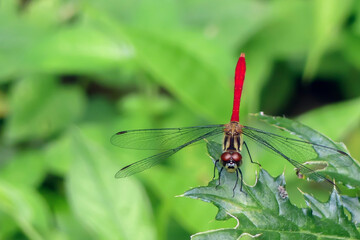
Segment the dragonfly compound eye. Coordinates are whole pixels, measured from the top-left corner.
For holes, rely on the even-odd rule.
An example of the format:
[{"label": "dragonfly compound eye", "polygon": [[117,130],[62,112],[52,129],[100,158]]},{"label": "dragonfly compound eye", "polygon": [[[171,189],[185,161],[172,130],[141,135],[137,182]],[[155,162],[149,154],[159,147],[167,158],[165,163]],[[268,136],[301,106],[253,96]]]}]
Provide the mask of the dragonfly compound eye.
[{"label": "dragonfly compound eye", "polygon": [[229,152],[224,152],[221,156],[221,160],[225,162],[226,162],[231,160],[232,156]]},{"label": "dragonfly compound eye", "polygon": [[241,154],[237,152],[234,152],[232,155],[232,159],[236,162],[241,162],[242,158]]}]

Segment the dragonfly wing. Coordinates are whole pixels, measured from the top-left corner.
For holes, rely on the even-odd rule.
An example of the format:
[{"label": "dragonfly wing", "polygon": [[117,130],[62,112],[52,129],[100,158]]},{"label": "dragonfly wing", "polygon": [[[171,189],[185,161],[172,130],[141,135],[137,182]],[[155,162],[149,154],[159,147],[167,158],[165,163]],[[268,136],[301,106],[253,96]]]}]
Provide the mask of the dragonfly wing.
[{"label": "dragonfly wing", "polygon": [[[219,134],[220,129],[222,133],[222,128],[218,127],[213,127],[209,132],[209,128],[208,127],[208,131],[203,132],[203,134],[192,139],[177,147],[152,156],[136,162],[127,166],[124,167],[117,172],[115,176],[116,178],[120,178],[127,177],[132,175],[143,171],[156,165],[160,163],[171,156],[172,155],[185,147],[204,139],[210,138],[215,135]],[[162,130],[164,129],[159,129]]]},{"label": "dragonfly wing", "polygon": [[304,163],[311,161],[325,161],[330,158],[334,159],[335,158],[339,160],[330,162],[333,164],[336,162],[337,167],[348,167],[352,165],[351,157],[346,152],[330,147],[292,138],[285,137],[272,133],[249,127],[244,126],[242,129],[242,133],[249,139],[255,143],[270,150],[274,153],[284,158],[298,169],[304,174],[309,176],[316,180],[324,180],[332,182],[319,174],[316,169],[312,169],[311,165],[309,164],[305,166]]},{"label": "dragonfly wing", "polygon": [[124,167],[117,172],[115,176],[117,178],[124,178],[143,171],[152,167],[160,163],[181,149],[171,149],[166,151],[152,156],[141,160]]},{"label": "dragonfly wing", "polygon": [[210,125],[206,126],[189,127],[181,128],[174,128],[152,129],[131,130],[118,132],[112,136],[110,141],[114,145],[119,147],[132,149],[161,150],[173,149],[184,144],[207,134],[211,132],[211,135],[207,137],[213,136],[217,134],[223,133],[224,125]]}]

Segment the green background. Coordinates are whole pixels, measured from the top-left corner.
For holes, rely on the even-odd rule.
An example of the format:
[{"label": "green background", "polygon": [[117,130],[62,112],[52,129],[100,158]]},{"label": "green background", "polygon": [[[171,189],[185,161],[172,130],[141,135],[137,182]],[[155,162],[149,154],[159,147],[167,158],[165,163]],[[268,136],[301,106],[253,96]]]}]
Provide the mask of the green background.
[{"label": "green background", "polygon": [[[235,226],[235,221],[215,222],[216,208],[203,202],[177,197],[190,188],[207,184],[212,177],[213,165],[203,145],[194,146],[178,153],[163,165],[126,179],[115,179],[114,174],[122,167],[155,152],[124,150],[111,145],[109,139],[115,132],[130,129],[176,127],[228,123],[231,114],[233,78],[236,61],[242,51],[246,54],[247,70],[241,107],[241,122],[253,126],[248,114],[263,111],[268,114],[296,118],[335,140],[344,142],[354,158],[360,159],[360,2],[348,0],[280,1],[266,1],[204,0],[200,1],[148,0],[67,1],[55,0],[2,0],[0,4],[0,239],[188,239],[191,234],[211,229]],[[291,166],[283,162],[268,162],[264,159],[259,159],[264,168],[275,176],[286,170],[290,199],[300,206],[304,206],[296,187],[316,192],[318,186],[296,179]],[[244,168],[247,183],[254,184],[256,166]],[[326,199],[327,195],[321,194],[320,198]]]}]

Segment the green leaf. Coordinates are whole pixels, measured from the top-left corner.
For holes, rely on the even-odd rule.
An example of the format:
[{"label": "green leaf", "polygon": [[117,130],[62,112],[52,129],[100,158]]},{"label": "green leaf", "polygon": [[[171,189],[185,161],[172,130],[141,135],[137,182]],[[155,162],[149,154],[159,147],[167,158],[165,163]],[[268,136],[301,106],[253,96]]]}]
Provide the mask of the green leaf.
[{"label": "green leaf", "polygon": [[347,151],[345,146],[341,143],[336,143],[329,138],[313,129],[297,121],[292,120],[282,117],[277,117],[269,116],[261,113],[254,115],[256,118],[280,129],[292,133],[290,134],[295,135],[300,138],[310,142],[337,149],[341,151],[344,151],[349,154],[349,155],[341,155],[341,159],[338,154],[334,155],[327,154],[322,151],[317,151],[315,147],[314,150],[318,153],[318,158],[313,160],[309,159],[313,163],[320,162],[325,162],[327,166],[326,168],[318,171],[323,175],[328,175],[334,178],[338,181],[350,186],[356,187],[360,186],[360,167],[357,161],[353,159]]},{"label": "green leaf", "polygon": [[69,170],[71,166],[72,159],[73,159],[71,151],[68,150],[71,149],[71,143],[72,143],[70,134],[65,133],[65,134],[56,139],[48,144],[46,148],[45,150],[44,148],[44,154],[46,158],[46,163],[48,167],[50,172],[53,173],[60,175],[66,175],[66,174]]},{"label": "green leaf", "polygon": [[340,139],[347,135],[351,131],[356,127],[360,120],[360,98],[329,105],[313,110],[302,115],[297,119],[301,122],[312,127],[325,134],[330,138],[335,139]]},{"label": "green leaf", "polygon": [[[222,51],[217,50],[220,46],[212,42],[206,41],[202,34],[186,30],[171,27],[167,29],[147,28],[141,24],[137,25],[127,24],[108,15],[99,8],[89,7],[87,10],[92,18],[101,24],[106,31],[115,36],[121,36],[125,35],[133,46],[139,63],[143,69],[147,72],[159,83],[195,111],[216,120],[223,120],[218,116],[230,115],[230,109],[226,111],[223,107],[224,104],[231,105],[232,95],[230,86],[234,85],[232,82],[235,66],[233,62],[233,67],[229,67],[232,61],[230,57]],[[232,72],[227,76],[229,68]],[[229,78],[229,82],[225,81]]]},{"label": "green leaf", "polygon": [[[29,150],[27,151],[21,151],[10,157],[6,164],[2,165],[0,169],[0,179],[8,182],[12,184],[20,186],[37,187],[42,181],[45,177],[46,173],[46,169],[45,158],[41,150]],[[31,169],[31,171],[28,170]]]},{"label": "green leaf", "polygon": [[[249,41],[247,48],[249,47],[256,51],[256,50],[263,55],[274,58],[279,57],[281,58],[292,59],[303,55],[311,45],[311,34],[308,33],[314,21],[314,17],[312,15],[312,5],[310,2],[298,1],[280,1],[278,2],[261,2],[261,6],[259,3],[255,11],[259,11],[258,8],[260,8],[261,14],[265,15],[264,27],[257,33],[254,38]],[[306,14],[307,18],[303,18]],[[249,11],[248,14],[252,14]]]},{"label": "green leaf", "polygon": [[[230,109],[224,109],[224,104],[230,105],[232,95],[228,83],[223,79],[230,79],[216,66],[206,61],[194,51],[192,49],[188,49],[177,41],[155,33],[132,29],[127,31],[138,53],[139,60],[145,69],[152,74],[159,83],[163,85],[170,91],[194,110],[219,121],[219,116],[230,115]],[[206,91],[203,90],[206,85]]]},{"label": "green leaf", "polygon": [[58,82],[53,78],[49,77],[34,77],[21,80],[13,87],[10,98],[10,115],[5,127],[6,135],[7,139],[12,142],[35,139],[40,139],[45,138],[65,128],[70,124],[79,118],[83,111],[85,100],[82,90],[76,87],[66,87],[60,86]]},{"label": "green leaf", "polygon": [[[319,201],[312,196],[304,193],[304,195],[307,205],[311,208],[313,216],[317,216],[323,219],[322,222],[324,226],[332,222],[334,222],[342,226],[340,228],[336,228],[329,230],[335,233],[340,231],[344,234],[350,233],[351,236],[355,236],[360,234],[359,233],[354,225],[359,223],[355,221],[358,219],[356,217],[352,217],[351,222],[355,224],[350,224],[350,221],[344,211],[344,208],[346,208],[346,203],[343,203],[343,200],[346,199],[348,203],[350,201],[354,202],[359,200],[356,198],[351,198],[347,197],[345,198],[341,196],[334,190],[331,194],[328,202],[323,203]],[[359,205],[356,207],[359,212]]]},{"label": "green leaf", "polygon": [[339,36],[341,26],[346,19],[348,17],[353,5],[353,0],[347,0],[340,2],[336,0],[330,0],[326,1],[322,0],[315,0],[314,3],[314,8],[315,20],[313,26],[313,43],[309,53],[308,57],[304,71],[304,77],[308,79],[312,78],[315,75],[320,61],[323,56]]},{"label": "green leaf", "polygon": [[360,202],[358,198],[353,198],[346,196],[341,196],[341,199],[345,208],[348,210],[354,223],[358,226],[359,226],[360,222],[360,210],[359,205],[360,207]]},{"label": "green leaf", "polygon": [[[119,66],[129,62],[133,59],[134,55],[133,47],[123,38],[119,36],[115,38],[111,35],[106,35],[101,28],[97,28],[96,24],[91,24],[87,21],[75,21],[71,24],[64,25],[59,19],[66,18],[76,15],[82,15],[77,10],[74,3],[67,3],[67,5],[59,1],[37,1],[30,4],[26,8],[22,13],[21,17],[15,17],[2,14],[0,18],[1,45],[0,46],[0,63],[2,67],[0,70],[0,82],[11,80],[11,77],[18,77],[22,74],[86,74],[103,73],[106,71],[117,71]],[[42,20],[47,18],[47,22]],[[115,80],[111,83],[115,84]]]},{"label": "green leaf", "polygon": [[0,92],[0,117],[3,118],[7,115],[8,111],[8,103],[5,96],[1,90]]},{"label": "green leaf", "polygon": [[119,181],[114,178],[114,174],[118,168],[115,164],[111,162],[105,150],[88,139],[78,130],[74,129],[72,142],[74,160],[71,168],[66,180],[66,185],[71,207],[77,218],[82,224],[86,228],[99,239],[156,239],[151,214],[151,209],[147,198],[143,190],[135,180],[131,179],[126,179]]},{"label": "green leaf", "polygon": [[[352,63],[352,65],[358,69],[360,69],[360,56],[357,54],[356,54],[360,49],[359,40],[360,42],[360,34],[356,32],[346,32],[346,34],[344,34],[344,55],[347,60]],[[360,24],[357,25],[360,26]]]},{"label": "green leaf", "polygon": [[52,204],[52,208],[54,213],[54,217],[56,221],[56,233],[62,235],[66,239],[71,239],[75,240],[80,239],[96,239],[84,228],[76,218],[73,211],[71,211],[70,207],[64,196],[53,195],[50,200]]},{"label": "green leaf", "polygon": [[50,219],[49,210],[44,200],[40,197],[38,193],[30,189],[16,186],[0,180],[0,211],[8,215],[16,222],[18,226],[22,231],[29,239],[36,240],[46,239],[46,237],[49,233],[49,227]]},{"label": "green leaf", "polygon": [[[243,192],[239,192],[239,186],[233,191],[236,181],[237,175],[223,171],[220,178],[222,184],[218,185],[218,179],[211,181],[207,187],[200,187],[189,190],[183,196],[201,200],[214,204],[219,210],[216,216],[216,220],[225,220],[231,217],[238,221],[238,225],[233,229],[221,229],[214,231],[210,231],[193,235],[191,239],[238,239],[244,234],[249,234],[253,236],[260,236],[265,239],[336,239],[340,238],[349,239],[355,239],[360,237],[360,233],[357,230],[354,223],[358,218],[352,218],[350,221],[344,211],[344,205],[335,189],[334,189],[330,198],[327,202],[323,203],[319,202],[310,196],[305,194],[306,201],[310,209],[305,209],[299,208],[292,204],[288,197],[284,175],[281,175],[276,178],[271,177],[265,170],[261,169],[255,186],[243,185]],[[221,145],[213,143],[208,148],[219,148],[209,152],[214,160],[221,149]]]},{"label": "green leaf", "polygon": [[[251,41],[252,37],[259,32],[267,31],[269,21],[271,21],[272,5],[266,2],[252,1],[241,1],[225,0],[220,2],[215,0],[210,0],[208,1],[189,1],[185,2],[181,13],[187,25],[192,27],[197,27],[200,31],[204,31],[204,35],[211,39],[213,38],[218,39],[219,43],[231,51],[238,51],[239,47],[244,45],[247,41]],[[240,14],[239,13],[239,9],[248,9]],[[258,17],[253,17],[255,13]],[[287,3],[283,1],[283,5]],[[288,6],[285,7],[288,11]]]},{"label": "green leaf", "polygon": [[[247,52],[247,57],[246,61],[247,65],[247,71],[245,80],[244,85],[244,91],[241,105],[241,109],[248,107],[249,110],[240,112],[245,115],[239,116],[242,117],[246,118],[249,112],[259,111],[260,106],[261,92],[259,89],[263,88],[269,75],[271,73],[272,61],[272,57],[264,56],[262,52],[257,49],[249,49]],[[232,106],[230,105],[223,105],[226,106]]]},{"label": "green leaf", "polygon": [[10,239],[10,237],[14,235],[14,233],[18,231],[17,223],[8,215],[0,211],[0,226],[1,224],[0,233],[0,239]]},{"label": "green leaf", "polygon": [[132,46],[124,41],[113,39],[95,28],[87,26],[77,26],[71,28],[63,29],[39,40],[37,44],[32,45],[30,49],[26,53],[25,58],[25,64],[30,64],[32,70],[48,73],[82,73],[89,74],[117,68],[121,63],[133,58],[134,54]]}]

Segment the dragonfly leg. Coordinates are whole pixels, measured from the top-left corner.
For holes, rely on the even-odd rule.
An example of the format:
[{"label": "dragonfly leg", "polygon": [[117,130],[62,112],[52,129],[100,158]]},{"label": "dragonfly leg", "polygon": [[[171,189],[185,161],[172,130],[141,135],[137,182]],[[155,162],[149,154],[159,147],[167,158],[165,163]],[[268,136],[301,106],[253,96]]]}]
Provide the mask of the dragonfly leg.
[{"label": "dragonfly leg", "polygon": [[[239,169],[236,171],[236,180],[235,184],[233,188],[233,198],[235,195],[235,190],[238,183],[239,175],[238,171]],[[242,183],[242,178],[241,181]]]},{"label": "dragonfly leg", "polygon": [[240,186],[240,192],[244,193],[245,194],[247,193],[242,190],[243,188],[243,175],[241,170],[240,169],[239,167],[238,169],[237,169],[240,175],[240,181],[241,179]]},{"label": "dragonfly leg", "polygon": [[220,185],[221,181],[220,183],[221,173],[224,168],[225,167],[222,167],[219,172],[219,180],[217,186],[216,184],[216,188]]},{"label": "dragonfly leg", "polygon": [[216,179],[215,178],[216,172],[216,165],[219,161],[220,160],[216,160],[214,164],[213,178],[212,180]]},{"label": "dragonfly leg", "polygon": [[250,152],[247,145],[245,141],[244,140],[244,144],[246,148],[248,154],[251,162],[252,163],[256,164],[261,167],[261,164],[257,163],[259,162],[254,162],[252,159]]}]

